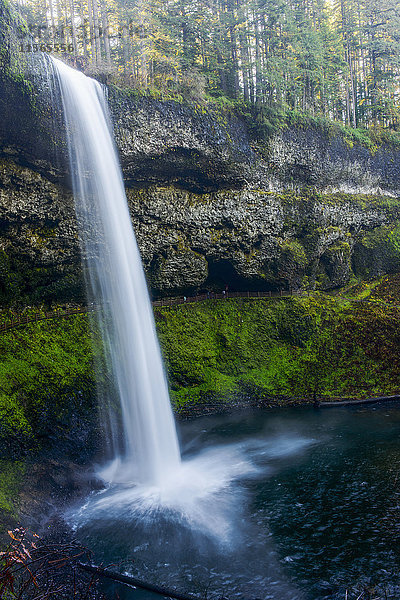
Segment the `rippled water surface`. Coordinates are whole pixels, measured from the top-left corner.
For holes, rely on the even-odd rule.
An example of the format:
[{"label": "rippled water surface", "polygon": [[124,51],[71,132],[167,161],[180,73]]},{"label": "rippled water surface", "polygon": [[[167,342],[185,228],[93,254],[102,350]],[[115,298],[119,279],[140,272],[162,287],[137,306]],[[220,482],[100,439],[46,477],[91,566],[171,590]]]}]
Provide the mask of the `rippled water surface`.
[{"label": "rippled water surface", "polygon": [[[203,418],[179,426],[184,459],[182,467],[162,489],[138,487],[131,483],[116,484],[90,497],[84,506],[74,507],[66,514],[80,540],[95,550],[96,560],[153,583],[208,597],[317,600],[325,598],[344,599],[346,589],[377,585],[391,598],[400,598],[399,570],[400,454],[400,408],[393,404],[373,408],[289,409]],[[118,588],[119,597],[127,600],[156,598],[148,593]]]}]

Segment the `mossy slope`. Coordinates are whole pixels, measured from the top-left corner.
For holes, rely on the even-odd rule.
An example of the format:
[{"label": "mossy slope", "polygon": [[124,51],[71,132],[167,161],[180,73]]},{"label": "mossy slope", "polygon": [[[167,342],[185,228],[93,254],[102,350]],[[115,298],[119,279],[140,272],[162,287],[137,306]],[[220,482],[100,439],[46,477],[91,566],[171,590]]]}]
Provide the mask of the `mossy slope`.
[{"label": "mossy slope", "polygon": [[[286,299],[212,301],[157,311],[158,329],[166,359],[173,399],[178,409],[218,396],[236,400],[246,396],[284,403],[291,401],[306,401],[318,397],[355,397],[397,392],[400,388],[400,304],[396,304],[397,276],[384,279],[380,285],[358,291],[363,297],[334,297],[322,294]],[[391,300],[386,297],[388,288],[391,290]]]},{"label": "mossy slope", "polygon": [[[2,442],[1,451],[7,455],[31,449],[38,449],[43,443],[56,442],[62,438],[65,445],[77,435],[88,436],[88,428],[93,419],[91,415],[95,396],[95,385],[93,373],[93,359],[86,315],[77,315],[62,319],[53,319],[36,322],[1,333],[0,338],[0,438]],[[78,439],[74,439],[74,445],[79,446]]]},{"label": "mossy slope", "polygon": [[[233,401],[239,405],[248,403],[265,404],[311,401],[314,397],[358,397],[399,392],[400,386],[400,276],[395,275],[370,284],[363,283],[335,297],[324,294],[271,299],[227,299],[156,309],[156,321],[176,410],[189,414],[207,402]],[[46,444],[60,444],[65,451],[81,452],[97,430],[93,354],[86,315],[39,321],[0,334],[0,448],[4,456],[19,454],[20,450],[37,449]]]}]

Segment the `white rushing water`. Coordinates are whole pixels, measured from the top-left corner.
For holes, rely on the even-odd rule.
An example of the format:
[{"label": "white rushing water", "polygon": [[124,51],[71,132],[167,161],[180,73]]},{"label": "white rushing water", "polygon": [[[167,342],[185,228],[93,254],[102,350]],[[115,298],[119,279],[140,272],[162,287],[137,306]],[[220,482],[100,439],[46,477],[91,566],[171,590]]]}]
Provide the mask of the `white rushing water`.
[{"label": "white rushing water", "polygon": [[59,82],[66,125],[73,188],[87,278],[89,301],[99,304],[98,317],[111,378],[120,402],[123,436],[116,434],[115,411],[110,409],[108,429],[111,441],[113,461],[103,476],[108,479],[161,486],[180,467],[180,455],[176,432],[160,350],[156,334],[153,314],[139,252],[130,219],[120,166],[112,137],[107,102],[100,84],[52,57],[51,60]]},{"label": "white rushing water", "polygon": [[[244,598],[249,585],[253,593],[272,600],[297,600],[302,597],[286,582],[269,537],[247,511],[249,491],[274,468],[269,464],[308,445],[310,441],[294,436],[270,439],[237,439],[232,443],[199,446],[182,462],[150,303],[140,257],[132,228],[119,164],[112,137],[107,105],[101,85],[52,58],[61,94],[68,141],[72,179],[90,302],[96,302],[95,314],[99,320],[109,377],[113,382],[121,407],[121,419],[115,418],[111,399],[108,429],[114,458],[102,471],[101,476],[110,484],[87,498],[83,505],[70,507],[65,514],[67,521],[86,540],[91,538],[98,553],[108,562],[119,562],[125,556],[135,556],[134,569],[139,569],[139,578],[167,577],[173,586],[180,580],[183,589],[208,590],[212,583],[219,597],[235,585],[234,598]],[[123,429],[122,444],[116,426],[120,421]]]}]

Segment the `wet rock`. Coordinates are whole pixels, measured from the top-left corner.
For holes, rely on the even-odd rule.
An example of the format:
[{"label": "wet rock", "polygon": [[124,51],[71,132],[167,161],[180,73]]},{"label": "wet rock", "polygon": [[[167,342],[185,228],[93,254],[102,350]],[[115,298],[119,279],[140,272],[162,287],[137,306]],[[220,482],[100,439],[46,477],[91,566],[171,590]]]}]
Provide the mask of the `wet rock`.
[{"label": "wet rock", "polygon": [[[127,195],[133,222],[149,283],[154,293],[163,295],[188,294],[200,289],[222,289],[227,285],[232,289],[288,289],[311,288],[328,289],[344,285],[352,276],[377,275],[395,270],[400,263],[396,226],[400,213],[400,201],[379,196],[360,196],[340,194],[322,194],[312,190],[297,192],[268,192],[258,189],[224,190],[201,194],[173,187],[152,186],[145,189],[127,189]],[[52,182],[33,170],[3,159],[0,163],[0,298],[1,302],[10,302],[17,296],[21,302],[50,300],[67,301],[84,299],[77,227],[71,194],[59,184]]]},{"label": "wet rock", "polygon": [[[397,242],[397,222],[400,212],[400,152],[390,145],[371,151],[359,144],[350,144],[341,136],[315,128],[286,127],[254,148],[243,121],[231,112],[208,106],[189,106],[170,101],[162,102],[110,87],[109,98],[116,140],[122,163],[132,218],[149,283],[155,295],[189,294],[204,288],[221,290],[227,285],[232,289],[329,289],[343,285],[353,276],[372,276],[395,270],[400,264],[400,246]],[[49,81],[38,64],[32,71],[37,96],[18,101],[18,85],[0,81],[2,104],[8,97],[6,118],[0,124],[0,268],[0,302],[11,302],[17,297],[23,302],[84,300],[77,229],[72,199],[66,180],[65,142],[56,103],[50,104]],[[19,119],[25,124],[18,128]]]}]

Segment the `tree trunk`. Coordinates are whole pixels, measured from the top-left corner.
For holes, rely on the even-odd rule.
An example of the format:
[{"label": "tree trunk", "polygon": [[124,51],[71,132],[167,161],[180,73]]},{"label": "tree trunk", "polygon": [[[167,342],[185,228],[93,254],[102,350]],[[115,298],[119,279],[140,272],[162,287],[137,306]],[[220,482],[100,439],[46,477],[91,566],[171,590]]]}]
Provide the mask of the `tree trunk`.
[{"label": "tree trunk", "polygon": [[106,2],[102,0],[101,5],[102,24],[103,32],[104,46],[106,62],[108,66],[111,66],[111,51],[110,46],[109,29],[109,25],[107,7]]},{"label": "tree trunk", "polygon": [[95,33],[94,28],[93,13],[92,4],[91,0],[88,0],[88,16],[89,24],[90,38],[89,36],[90,42],[90,52],[92,63],[96,65],[97,63],[97,57],[95,41]]},{"label": "tree trunk", "polygon": [[92,0],[93,14],[94,39],[95,43],[97,60],[98,64],[101,62],[101,54],[100,33],[100,29],[99,18],[98,5],[97,0]]},{"label": "tree trunk", "polygon": [[69,0],[69,4],[71,21],[71,27],[72,43],[74,56],[77,57],[78,53],[78,49],[77,36],[75,19],[74,4],[74,0]]}]

